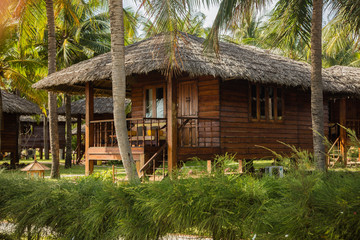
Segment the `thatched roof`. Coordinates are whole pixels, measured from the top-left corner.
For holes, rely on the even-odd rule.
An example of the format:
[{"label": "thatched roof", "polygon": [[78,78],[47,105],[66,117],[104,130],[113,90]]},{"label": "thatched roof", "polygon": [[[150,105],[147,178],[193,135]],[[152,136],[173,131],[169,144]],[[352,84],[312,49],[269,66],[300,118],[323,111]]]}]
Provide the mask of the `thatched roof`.
[{"label": "thatched roof", "polygon": [[343,66],[332,66],[334,67],[327,68],[326,71],[335,79],[340,82],[342,82],[349,86],[351,86],[356,89],[360,89],[360,68]]},{"label": "thatched roof", "polygon": [[[37,123],[42,123],[43,121],[43,114],[41,117],[37,116],[38,117],[32,116],[20,116],[20,122],[24,122]],[[58,122],[66,122],[66,120],[65,116],[58,115]],[[76,122],[76,118],[72,118],[72,121],[73,123]]]},{"label": "thatched roof", "polygon": [[[310,65],[306,63],[292,60],[284,57],[273,54],[268,51],[254,47],[222,42],[220,44],[220,53],[219,58],[209,54],[205,55],[203,51],[203,43],[204,39],[189,35],[181,34],[178,40],[177,58],[179,71],[184,72],[192,76],[198,76],[211,75],[215,77],[219,77],[224,80],[233,79],[243,79],[255,82],[276,84],[295,87],[310,88]],[[95,94],[111,94],[111,53],[107,53],[79,63],[49,76],[32,86],[38,89],[46,89],[50,91],[54,91],[83,94],[84,88],[86,82],[93,82]],[[166,34],[161,34],[156,36],[125,47],[126,57],[126,75],[129,76],[136,74],[146,74],[153,71],[163,71],[167,69],[168,65],[168,39]],[[341,92],[354,93],[358,91],[332,78],[328,72],[324,71],[323,74],[324,86],[324,90],[328,92],[341,93]]]},{"label": "thatched roof", "polygon": [[[112,114],[113,112],[113,99],[110,97],[97,97],[99,98],[94,98],[94,114]],[[85,99],[81,99],[71,103],[71,115],[74,116],[80,115],[85,116]],[[63,107],[58,108],[58,114],[63,115],[65,115],[65,106],[61,106]],[[130,99],[126,99],[125,102],[126,106],[131,103]]]},{"label": "thatched roof", "polygon": [[3,90],[1,90],[3,106],[3,112],[5,113],[14,114],[25,115],[29,115],[40,114],[41,112],[40,108],[35,104],[25,99],[13,94],[11,94]]}]

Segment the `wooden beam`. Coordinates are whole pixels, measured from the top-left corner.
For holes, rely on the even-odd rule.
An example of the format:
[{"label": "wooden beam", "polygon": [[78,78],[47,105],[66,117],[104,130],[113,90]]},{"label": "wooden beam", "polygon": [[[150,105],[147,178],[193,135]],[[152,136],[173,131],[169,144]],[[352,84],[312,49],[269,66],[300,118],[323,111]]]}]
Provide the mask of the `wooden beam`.
[{"label": "wooden beam", "polygon": [[94,132],[93,125],[90,125],[90,121],[94,120],[94,92],[93,88],[92,83],[87,82],[85,88],[86,103],[85,120],[86,123],[85,128],[85,156],[86,160],[85,165],[85,175],[87,176],[93,173],[93,161],[89,161],[89,156],[88,149],[93,146],[94,136]]},{"label": "wooden beam", "polygon": [[168,76],[167,87],[167,133],[168,155],[168,169],[170,176],[172,172],[177,166],[177,142],[178,138],[177,125],[177,82],[170,76],[169,78]]},{"label": "wooden beam", "polygon": [[[340,151],[345,167],[347,164],[347,158],[346,154],[347,144],[347,136],[346,129],[345,129],[342,127],[340,127]],[[347,99],[343,98],[341,99],[340,100],[340,108],[339,113],[340,111],[340,125],[346,127],[346,100]]]},{"label": "wooden beam", "polygon": [[79,162],[80,161],[81,153],[81,116],[80,113],[77,117],[77,149],[76,158],[76,162]]}]

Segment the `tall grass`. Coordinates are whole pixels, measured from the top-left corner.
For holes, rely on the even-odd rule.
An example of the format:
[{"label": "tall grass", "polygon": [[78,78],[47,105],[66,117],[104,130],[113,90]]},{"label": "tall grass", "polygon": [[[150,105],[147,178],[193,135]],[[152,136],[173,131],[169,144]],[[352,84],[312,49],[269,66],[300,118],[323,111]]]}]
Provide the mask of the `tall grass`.
[{"label": "tall grass", "polygon": [[58,181],[36,180],[29,180],[19,177],[0,174],[0,220],[6,220],[15,224],[17,238],[29,234],[35,236],[40,232],[51,234],[57,239],[150,239],[157,239],[169,233],[193,233],[212,237],[214,239],[252,239],[256,233],[257,239],[360,239],[360,184],[360,174],[343,172],[313,173],[301,170],[289,172],[284,178],[265,177],[261,178],[250,176],[215,174],[192,179],[166,179],[160,182],[148,183],[137,186],[125,184],[116,184],[93,176],[75,181],[62,180]]}]

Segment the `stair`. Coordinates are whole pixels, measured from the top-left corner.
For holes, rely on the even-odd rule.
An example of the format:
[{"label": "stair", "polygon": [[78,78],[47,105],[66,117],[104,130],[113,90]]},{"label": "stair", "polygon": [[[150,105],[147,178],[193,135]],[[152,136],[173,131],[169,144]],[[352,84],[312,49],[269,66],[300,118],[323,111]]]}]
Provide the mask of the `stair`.
[{"label": "stair", "polygon": [[167,156],[167,145],[165,142],[159,149],[141,168],[140,171],[140,176],[144,179],[146,179],[156,181],[162,180],[167,174],[166,172]]}]

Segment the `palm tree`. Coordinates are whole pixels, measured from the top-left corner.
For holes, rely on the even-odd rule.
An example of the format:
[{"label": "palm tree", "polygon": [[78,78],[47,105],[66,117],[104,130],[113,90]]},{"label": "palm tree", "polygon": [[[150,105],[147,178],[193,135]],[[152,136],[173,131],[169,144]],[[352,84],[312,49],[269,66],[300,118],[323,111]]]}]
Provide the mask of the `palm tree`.
[{"label": "palm tree", "polygon": [[[194,35],[200,37],[206,37],[206,28],[204,28],[204,24],[206,16],[202,13],[201,12],[193,13],[189,11],[183,19],[178,19],[177,22],[177,30],[180,31]],[[153,22],[149,19],[143,19],[142,23],[144,27],[145,37],[146,38],[162,33],[165,30],[160,26],[158,26],[160,22]]]},{"label": "palm tree", "polygon": [[222,36],[222,40],[234,43],[239,44],[251,45],[261,47],[266,47],[266,37],[264,37],[264,30],[268,28],[263,26],[262,17],[257,17],[255,13],[251,13],[250,15],[245,17],[243,21],[237,22],[233,22],[229,27],[230,33]]},{"label": "palm tree", "polygon": [[[7,89],[8,91],[12,91],[16,90],[18,92],[24,93],[29,99],[40,104],[46,99],[45,95],[43,91],[34,91],[31,86],[35,82],[31,80],[33,73],[38,69],[42,69],[42,64],[31,56],[23,52],[21,49],[17,48],[17,37],[16,35],[17,25],[12,21],[10,12],[14,6],[10,4],[6,6],[2,5],[0,8],[0,60],[0,83],[1,87]],[[1,90],[0,93],[0,122],[2,122],[2,101]],[[12,158],[11,164],[14,166],[15,163]],[[1,139],[1,130],[0,132],[0,141]],[[0,142],[0,149],[1,147],[1,140]]]},{"label": "palm tree", "polygon": [[[58,126],[57,103],[57,97],[55,93],[48,92],[49,121],[50,143],[52,157],[51,178],[60,178],[59,159],[59,145]],[[55,26],[54,7],[53,0],[46,0],[46,10],[48,30],[48,74],[52,74],[52,73],[56,72],[56,45]]]},{"label": "palm tree", "polygon": [[110,14],[111,32],[112,69],[112,88],[114,107],[114,121],[117,139],[118,141],[119,149],[126,172],[129,182],[135,184],[141,183],[136,170],[135,162],[134,162],[130,145],[128,139],[126,124],[125,104],[126,90],[125,60],[124,41],[124,31],[123,10],[122,0],[110,0],[109,3]]},{"label": "palm tree", "polygon": [[360,53],[358,47],[358,37],[352,26],[348,23],[349,24],[344,24],[341,18],[336,17],[326,25],[323,30],[323,67],[328,67],[336,65],[341,65],[359,67],[360,65]]}]

